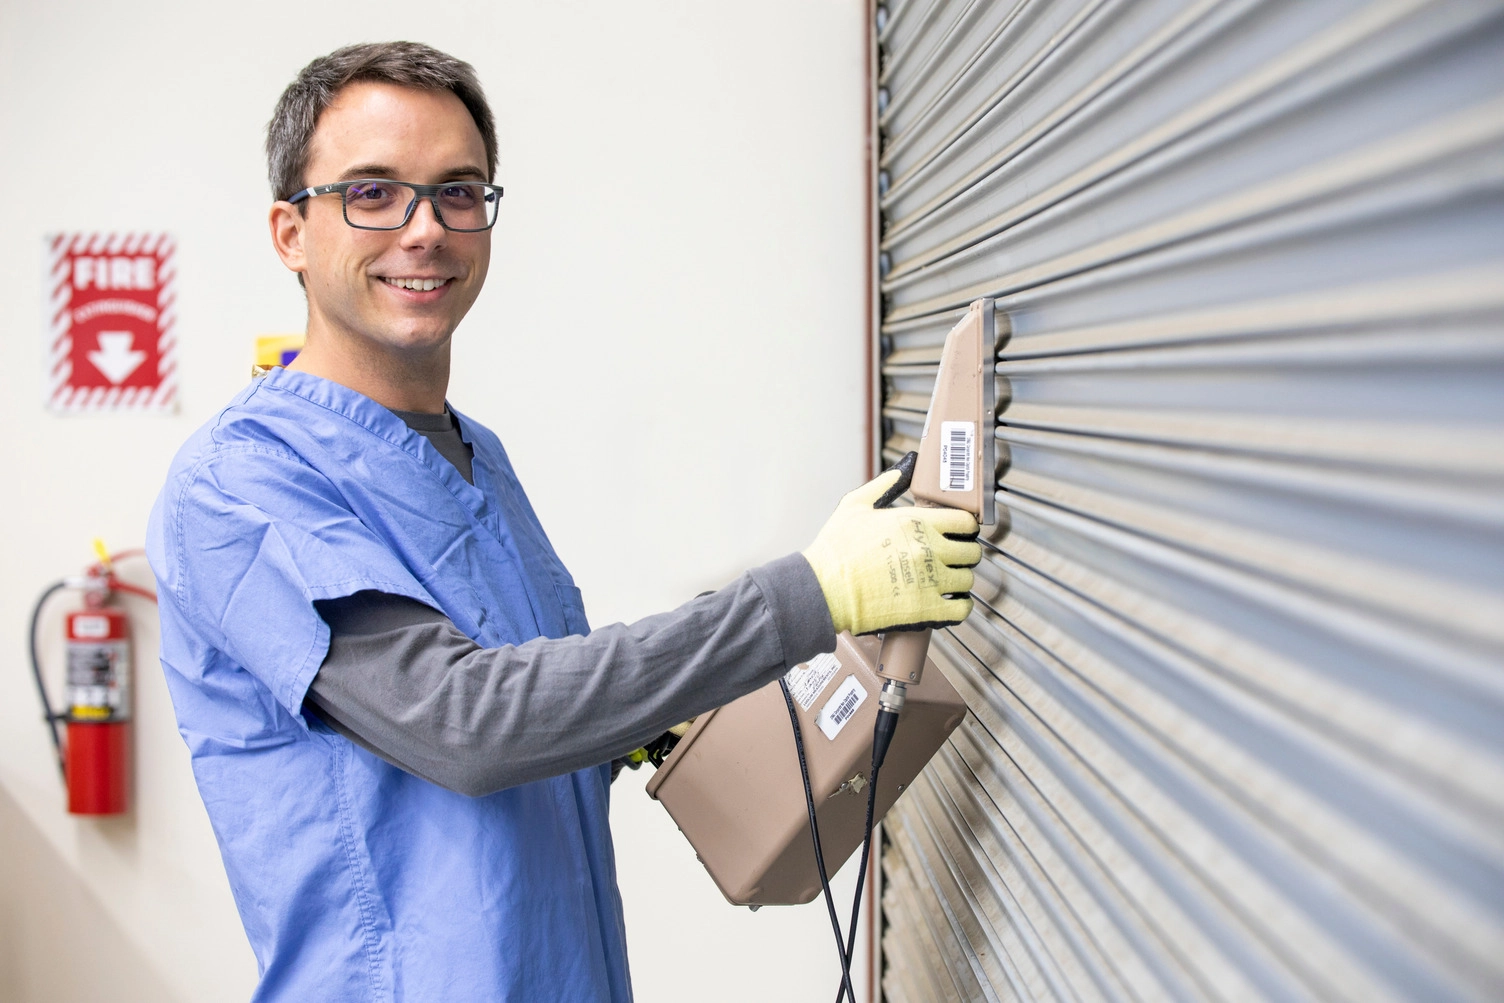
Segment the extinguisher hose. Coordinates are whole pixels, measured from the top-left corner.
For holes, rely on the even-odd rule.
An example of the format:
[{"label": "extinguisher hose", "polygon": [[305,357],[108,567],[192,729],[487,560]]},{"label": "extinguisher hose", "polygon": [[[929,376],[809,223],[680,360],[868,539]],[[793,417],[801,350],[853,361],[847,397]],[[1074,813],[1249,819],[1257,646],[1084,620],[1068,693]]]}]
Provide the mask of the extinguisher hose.
[{"label": "extinguisher hose", "polygon": [[44,713],[44,719],[48,726],[57,757],[59,767],[66,777],[66,769],[61,738],[59,730],[59,721],[65,716],[53,712],[42,674],[39,656],[37,639],[39,622],[45,604],[52,595],[67,586],[67,581],[60,580],[49,586],[41,595],[37,601],[30,620],[29,641],[30,661],[35,682]]}]

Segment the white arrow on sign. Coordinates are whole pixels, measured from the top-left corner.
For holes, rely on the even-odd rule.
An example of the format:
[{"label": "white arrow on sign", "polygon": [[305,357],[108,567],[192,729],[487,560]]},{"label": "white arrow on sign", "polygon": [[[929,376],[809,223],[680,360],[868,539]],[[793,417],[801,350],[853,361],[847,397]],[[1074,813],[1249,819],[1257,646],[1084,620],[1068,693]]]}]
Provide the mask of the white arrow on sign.
[{"label": "white arrow on sign", "polygon": [[146,353],[133,348],[134,335],[130,332],[103,331],[98,334],[98,350],[88,353],[88,360],[113,384],[118,385],[131,375],[146,358]]}]

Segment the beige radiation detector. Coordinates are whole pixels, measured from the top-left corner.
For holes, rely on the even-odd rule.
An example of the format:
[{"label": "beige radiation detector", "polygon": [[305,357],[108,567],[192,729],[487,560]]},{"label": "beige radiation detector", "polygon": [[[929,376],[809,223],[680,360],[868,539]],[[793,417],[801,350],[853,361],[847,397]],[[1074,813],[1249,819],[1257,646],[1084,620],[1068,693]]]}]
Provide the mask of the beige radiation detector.
[{"label": "beige radiation detector", "polygon": [[[870,637],[839,636],[835,652],[812,659],[776,682],[696,719],[647,784],[647,792],[665,806],[726,898],[734,904],[754,906],[810,902],[823,888],[811,833],[816,821],[824,860],[838,868],[867,838],[868,797],[879,820],[912,782],[964,717],[966,706],[944,675],[927,669],[929,630]],[[977,300],[947,336],[910,486],[917,504],[965,509],[985,525],[995,521],[995,341],[993,301]],[[801,765],[790,739],[792,714],[796,718],[811,798],[806,801]],[[872,756],[881,712],[888,714],[876,761]],[[877,790],[867,790],[874,762],[879,768]]]}]

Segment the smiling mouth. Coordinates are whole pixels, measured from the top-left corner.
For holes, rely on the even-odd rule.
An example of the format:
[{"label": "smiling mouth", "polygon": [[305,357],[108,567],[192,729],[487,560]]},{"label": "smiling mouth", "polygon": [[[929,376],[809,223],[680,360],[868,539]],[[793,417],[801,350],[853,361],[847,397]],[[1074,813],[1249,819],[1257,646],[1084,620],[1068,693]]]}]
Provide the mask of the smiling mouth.
[{"label": "smiling mouth", "polygon": [[381,277],[384,282],[394,287],[418,291],[430,291],[444,286],[451,280],[447,278],[405,278]]}]

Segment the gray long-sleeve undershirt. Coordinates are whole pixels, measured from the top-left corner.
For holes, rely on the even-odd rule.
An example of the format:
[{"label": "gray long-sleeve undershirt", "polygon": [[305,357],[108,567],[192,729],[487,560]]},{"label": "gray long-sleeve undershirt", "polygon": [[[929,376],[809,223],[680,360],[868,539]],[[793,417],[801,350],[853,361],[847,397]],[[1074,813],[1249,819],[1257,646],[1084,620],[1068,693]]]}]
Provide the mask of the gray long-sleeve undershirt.
[{"label": "gray long-sleeve undershirt", "polygon": [[695,599],[671,612],[601,628],[584,637],[539,638],[520,645],[481,649],[440,612],[406,598],[368,592],[318,605],[331,627],[330,649],[310,688],[309,699],[335,730],[397,766],[451,790],[475,796],[612,760],[648,742],[675,724],[726,703],[769,682],[819,652],[833,650],[835,637],[826,603],[808,563],[797,553],[748,572],[720,591]]},{"label": "gray long-sleeve undershirt", "polygon": [[[612,624],[585,635],[486,649],[475,644],[440,611],[406,598],[371,591],[316,604],[332,631],[329,650],[309,689],[308,700],[336,731],[396,766],[446,788],[472,796],[606,762],[644,744],[673,725],[751,692],[817,653],[834,649],[834,629],[823,594],[808,562],[797,553],[748,572],[723,589],[630,625]],[[459,435],[430,422],[426,428],[397,412],[451,460],[471,458]]]}]

